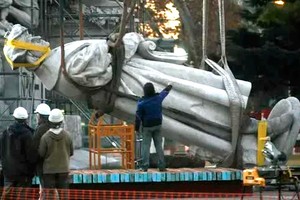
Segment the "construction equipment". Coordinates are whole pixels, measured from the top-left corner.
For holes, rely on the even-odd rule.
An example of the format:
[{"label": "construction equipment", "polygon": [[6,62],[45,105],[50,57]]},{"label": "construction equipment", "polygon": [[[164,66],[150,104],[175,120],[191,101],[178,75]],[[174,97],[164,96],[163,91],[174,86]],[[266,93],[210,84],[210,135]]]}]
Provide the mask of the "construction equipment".
[{"label": "construction equipment", "polygon": [[298,187],[299,181],[297,177],[292,175],[290,168],[285,165],[281,164],[286,162],[287,157],[284,153],[279,151],[271,141],[269,137],[261,138],[261,140],[265,140],[266,142],[262,151],[262,152],[266,159],[272,165],[266,166],[255,167],[251,169],[245,169],[243,172],[243,183],[244,187],[243,194],[245,191],[245,186],[255,186],[259,187],[260,195],[261,200],[262,197],[263,188],[267,186],[275,186],[278,190],[278,199],[282,199],[282,186],[294,186],[295,190],[295,196],[297,196],[297,199],[300,199],[299,194],[299,189]]},{"label": "construction equipment", "polygon": [[267,121],[265,120],[261,120],[258,124],[258,128],[257,145],[257,166],[261,166],[264,165],[265,161],[265,158],[263,153],[263,149],[265,145],[267,133]]},{"label": "construction equipment", "polygon": [[256,167],[252,169],[247,169],[243,171],[243,185],[246,186],[259,186],[264,187],[265,185],[265,179],[261,177],[259,177],[259,175],[258,168]]},{"label": "construction equipment", "polygon": [[[116,157],[121,156],[121,168],[126,169],[135,169],[135,159],[134,161],[135,153],[135,147],[134,149],[135,138],[134,125],[127,125],[126,123],[110,124],[103,124],[103,117],[97,118],[94,113],[91,118],[89,122],[88,128],[89,136],[89,164],[91,169],[101,169],[101,156],[105,155],[115,155]],[[115,144],[111,147],[107,148],[104,148],[101,141],[107,137],[109,137],[112,136],[119,139],[119,145]]]}]

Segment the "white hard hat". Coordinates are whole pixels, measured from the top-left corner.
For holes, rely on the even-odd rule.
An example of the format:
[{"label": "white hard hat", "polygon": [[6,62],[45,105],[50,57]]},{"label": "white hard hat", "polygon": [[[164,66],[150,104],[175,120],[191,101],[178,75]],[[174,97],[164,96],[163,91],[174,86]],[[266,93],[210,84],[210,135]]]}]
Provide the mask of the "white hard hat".
[{"label": "white hard hat", "polygon": [[49,115],[51,110],[49,106],[47,104],[43,103],[42,103],[40,104],[39,104],[34,112],[34,113],[38,113],[42,115]]},{"label": "white hard hat", "polygon": [[64,117],[62,111],[58,109],[53,109],[53,111],[52,109],[48,118],[49,121],[54,123],[58,123],[63,121]]},{"label": "white hard hat", "polygon": [[19,119],[26,119],[28,118],[28,114],[26,109],[22,107],[19,107],[15,109],[13,115],[14,118]]}]

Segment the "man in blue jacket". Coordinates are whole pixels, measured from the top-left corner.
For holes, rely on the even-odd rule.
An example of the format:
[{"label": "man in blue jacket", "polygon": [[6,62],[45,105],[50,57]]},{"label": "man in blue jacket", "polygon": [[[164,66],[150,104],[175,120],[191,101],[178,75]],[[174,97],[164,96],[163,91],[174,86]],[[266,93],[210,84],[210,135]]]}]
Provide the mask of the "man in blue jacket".
[{"label": "man in blue jacket", "polygon": [[143,138],[142,147],[142,166],[141,171],[147,171],[149,167],[149,162],[151,139],[153,138],[154,143],[158,157],[158,167],[160,171],[166,171],[164,156],[164,152],[162,146],[161,123],[162,125],[162,103],[164,99],[169,93],[172,88],[172,85],[169,85],[163,90],[159,93],[155,93],[155,89],[152,83],[146,83],[143,88],[144,92],[144,96],[138,102],[136,114],[135,130],[139,131],[141,122],[142,124],[142,134]]}]

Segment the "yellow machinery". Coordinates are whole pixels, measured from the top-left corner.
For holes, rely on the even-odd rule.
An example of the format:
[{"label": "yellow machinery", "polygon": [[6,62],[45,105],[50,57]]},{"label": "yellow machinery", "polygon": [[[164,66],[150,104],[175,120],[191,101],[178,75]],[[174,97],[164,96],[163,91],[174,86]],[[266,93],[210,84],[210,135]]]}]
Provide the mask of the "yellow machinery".
[{"label": "yellow machinery", "polygon": [[259,177],[258,168],[254,167],[256,168],[248,169],[244,170],[243,173],[243,185],[246,186],[259,186],[263,187],[267,184],[266,183],[264,178]]},{"label": "yellow machinery", "polygon": [[263,166],[265,162],[265,158],[263,154],[263,150],[265,145],[265,139],[267,135],[267,121],[265,120],[261,120],[258,125],[258,129],[257,144],[257,165],[259,166]]},{"label": "yellow machinery", "polygon": [[[267,133],[267,121],[265,120],[261,120],[258,125],[257,147],[257,166],[263,166],[265,162],[265,158],[263,154],[263,151],[265,144]],[[263,187],[267,184],[266,183],[265,179],[259,176],[258,169],[259,168],[255,167],[251,169],[247,169],[243,171],[243,185],[246,186],[259,186]]]},{"label": "yellow machinery", "polygon": [[[265,162],[265,158],[263,154],[263,150],[265,145],[265,141],[267,140],[267,121],[265,120],[261,120],[258,125],[257,147],[257,166],[263,166]],[[263,187],[267,184],[266,183],[265,179],[259,176],[258,169],[259,168],[255,167],[251,169],[247,169],[243,171],[243,185],[246,186],[259,186]]]},{"label": "yellow machinery", "polygon": [[[267,127],[268,125],[266,120],[262,120],[258,123],[257,138],[257,159],[256,157],[257,166],[263,166],[265,163],[265,158],[263,152],[264,147],[267,139]],[[264,187],[266,184],[266,180],[263,178],[259,176],[258,169],[259,168],[255,167],[251,169],[245,169],[243,172],[243,182],[244,186],[259,186]]]},{"label": "yellow machinery", "polygon": [[[91,119],[90,119],[88,127],[89,141],[89,161],[90,169],[101,169],[101,155],[107,155],[112,156],[121,157],[121,167],[124,169],[135,169],[135,164],[134,162],[135,158],[135,147],[134,149],[135,140],[134,125],[128,125],[125,123],[121,123],[110,125],[103,123],[103,117],[96,119],[95,115],[92,115]],[[111,142],[113,147],[109,148],[103,148],[101,144],[106,137],[113,137],[114,141]]]},{"label": "yellow machinery", "polygon": [[[297,196],[297,199],[300,199],[298,190],[298,186],[299,182],[297,177],[293,176],[289,167],[285,165],[280,165],[280,161],[286,161],[285,154],[283,157],[283,153],[277,150],[276,148],[271,142],[269,137],[266,137],[267,133],[267,121],[263,120],[259,122],[258,130],[257,151],[257,167],[249,169],[245,169],[243,172],[243,180],[244,190],[245,192],[245,187],[250,186],[258,186],[260,189],[260,197],[262,200],[262,189],[266,186],[276,186],[278,189],[278,199],[281,199],[282,196],[281,193],[282,186],[294,186],[296,192],[294,196]],[[271,165],[265,167],[265,156],[271,161]]]},{"label": "yellow machinery", "polygon": [[294,199],[294,197],[298,197],[295,199],[300,199],[298,186],[299,182],[298,178],[296,176],[292,176],[291,170],[286,166],[266,166],[264,167],[256,167],[251,169],[247,169],[243,171],[243,184],[244,188],[243,193],[245,192],[245,188],[248,186],[255,186],[259,187],[260,195],[260,199],[263,199],[262,193],[265,186],[274,186],[277,188],[278,192],[278,199],[282,199],[282,190],[283,186],[294,186],[295,190],[295,193],[292,199]]}]

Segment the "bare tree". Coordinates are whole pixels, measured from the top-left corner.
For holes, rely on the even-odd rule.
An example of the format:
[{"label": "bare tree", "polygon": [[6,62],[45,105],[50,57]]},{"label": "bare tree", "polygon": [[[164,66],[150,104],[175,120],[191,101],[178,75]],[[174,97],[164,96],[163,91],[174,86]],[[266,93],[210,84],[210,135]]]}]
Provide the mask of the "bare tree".
[{"label": "bare tree", "polygon": [[[203,0],[174,0],[174,4],[179,12],[182,24],[182,38],[189,50],[189,60],[193,62],[194,66],[201,68],[200,67],[202,56],[202,16]],[[218,11],[218,0],[208,0],[207,3],[208,10],[207,17],[208,22],[207,29],[207,53],[209,56],[218,57],[220,53],[220,39],[219,34]],[[240,8],[235,1],[225,1],[225,14],[226,30],[238,27],[240,22],[240,18],[239,14]]]},{"label": "bare tree", "polygon": [[194,17],[192,17],[190,10],[188,7],[187,2],[183,0],[174,0],[174,4],[179,12],[180,18],[181,18],[183,35],[188,36],[184,38],[188,38],[186,42],[188,44],[190,57],[189,60],[191,60],[195,63],[193,63],[196,67],[200,67],[201,61],[201,36],[199,41],[199,33],[201,33],[200,23],[195,23],[195,21]]}]

